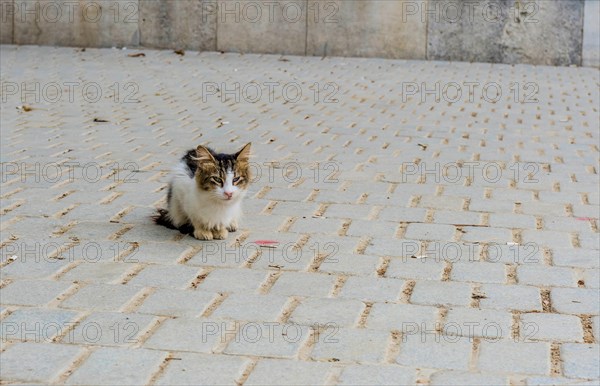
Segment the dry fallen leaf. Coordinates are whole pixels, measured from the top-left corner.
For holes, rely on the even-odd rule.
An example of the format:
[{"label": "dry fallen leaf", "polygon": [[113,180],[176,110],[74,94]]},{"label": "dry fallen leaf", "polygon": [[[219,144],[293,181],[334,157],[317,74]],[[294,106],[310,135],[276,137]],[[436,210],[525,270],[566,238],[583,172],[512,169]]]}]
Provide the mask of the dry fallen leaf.
[{"label": "dry fallen leaf", "polygon": [[174,53],[178,55],[183,56],[185,55],[185,51],[181,49],[178,49],[174,50]]},{"label": "dry fallen leaf", "polygon": [[133,54],[128,54],[128,57],[144,57],[146,56],[145,53],[131,53]]},{"label": "dry fallen leaf", "polygon": [[26,112],[32,111],[34,109],[31,106],[27,105],[20,105],[22,106],[18,106],[17,109]]}]

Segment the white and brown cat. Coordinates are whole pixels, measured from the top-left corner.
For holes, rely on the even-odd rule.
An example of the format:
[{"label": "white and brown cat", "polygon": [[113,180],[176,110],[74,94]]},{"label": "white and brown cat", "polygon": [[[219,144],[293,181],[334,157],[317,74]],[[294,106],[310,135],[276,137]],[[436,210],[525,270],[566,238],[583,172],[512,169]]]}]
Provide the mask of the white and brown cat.
[{"label": "white and brown cat", "polygon": [[242,212],[241,203],[247,191],[251,178],[249,162],[251,143],[249,143],[236,153],[232,154],[217,153],[210,148],[200,145],[195,149],[189,150],[181,159],[175,168],[169,185],[167,199],[167,209],[159,209],[158,214],[154,219],[157,224],[173,229],[177,229],[184,233],[188,233],[201,240],[224,239],[228,236],[228,232],[236,232]]}]

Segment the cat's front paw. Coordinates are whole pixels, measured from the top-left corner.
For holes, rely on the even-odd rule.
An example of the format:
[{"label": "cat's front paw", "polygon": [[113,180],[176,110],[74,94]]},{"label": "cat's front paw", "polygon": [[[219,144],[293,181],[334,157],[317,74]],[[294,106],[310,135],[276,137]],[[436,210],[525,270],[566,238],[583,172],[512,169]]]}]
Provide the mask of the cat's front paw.
[{"label": "cat's front paw", "polygon": [[227,231],[232,232],[236,232],[238,229],[238,225],[236,221],[232,221],[228,227],[227,226]]},{"label": "cat's front paw", "polygon": [[212,231],[212,235],[215,240],[222,240],[227,238],[228,234],[228,230],[224,228],[219,228],[221,229],[215,229]]},{"label": "cat's front paw", "polygon": [[196,239],[201,240],[213,240],[213,232],[209,230],[199,229],[195,229],[193,235]]}]

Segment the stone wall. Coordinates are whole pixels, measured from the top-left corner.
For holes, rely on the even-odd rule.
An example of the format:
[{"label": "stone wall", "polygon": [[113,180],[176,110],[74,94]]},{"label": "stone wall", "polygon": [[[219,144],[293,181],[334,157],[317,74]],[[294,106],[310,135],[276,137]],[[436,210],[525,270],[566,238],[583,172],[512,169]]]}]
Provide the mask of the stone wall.
[{"label": "stone wall", "polygon": [[0,42],[6,44],[30,44],[99,47],[123,46],[256,53],[267,53],[322,56],[346,56],[536,64],[545,65],[574,65],[599,66],[598,2],[593,0],[57,0],[0,0]]}]

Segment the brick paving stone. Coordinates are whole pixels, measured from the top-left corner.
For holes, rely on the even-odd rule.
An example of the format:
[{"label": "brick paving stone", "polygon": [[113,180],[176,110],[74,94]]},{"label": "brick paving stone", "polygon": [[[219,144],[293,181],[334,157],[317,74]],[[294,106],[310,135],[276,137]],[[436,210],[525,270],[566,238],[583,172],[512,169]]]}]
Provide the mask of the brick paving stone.
[{"label": "brick paving stone", "polygon": [[481,247],[478,242],[473,243],[467,242],[430,242],[424,250],[426,256],[433,259],[437,262],[471,262],[480,260],[481,251]]},{"label": "brick paving stone", "polygon": [[[323,203],[336,204],[348,204],[355,203],[360,195],[355,192],[344,192],[329,190],[320,190],[317,197],[318,197],[319,202]],[[308,197],[308,193],[306,197]]]},{"label": "brick paving stone", "polygon": [[207,353],[211,353],[214,346],[220,342],[224,342],[228,335],[226,334],[234,334],[236,330],[229,322],[212,320],[203,318],[201,319],[177,318],[179,319],[170,319],[162,322],[159,328],[144,342],[143,346],[152,349],[176,351],[186,351]]},{"label": "brick paving stone", "polygon": [[581,248],[592,249],[598,251],[600,248],[600,235],[597,233],[580,233],[578,237],[579,244]]},{"label": "brick paving stone", "polygon": [[517,264],[531,265],[542,264],[544,261],[543,249],[539,244],[533,243],[529,243],[514,245],[503,243],[491,243],[482,248],[482,249],[485,260],[494,263]]},{"label": "brick paving stone", "polygon": [[[313,202],[297,202],[277,201],[277,205],[275,207],[272,211],[272,214],[279,216],[296,216],[299,212],[304,213],[312,213],[317,210],[319,205]],[[269,200],[264,200],[265,204],[261,208],[261,209],[268,205]],[[328,217],[336,217],[329,214],[330,207],[328,210]],[[245,209],[249,211],[251,209],[246,206]],[[348,216],[342,216],[342,218],[346,218]],[[350,204],[349,207],[353,207]]]},{"label": "brick paving stone", "polygon": [[68,332],[61,341],[65,343],[75,343],[93,345],[120,346],[134,345],[140,342],[140,337],[143,333],[156,319],[149,315],[132,314],[112,312],[98,312],[90,315],[81,321],[73,330]]},{"label": "brick paving stone", "polygon": [[195,317],[201,315],[217,295],[216,293],[192,290],[161,289],[161,288],[150,294],[143,302],[136,312],[141,313],[146,313],[154,315],[185,317]]},{"label": "brick paving stone", "polygon": [[572,247],[571,237],[569,233],[563,232],[533,230],[527,229],[522,232],[522,236],[524,243],[530,242],[535,243],[541,246],[552,248],[565,248]]},{"label": "brick paving stone", "polygon": [[374,303],[367,320],[367,328],[405,331],[413,331],[434,329],[438,311],[435,307],[406,304]]},{"label": "brick paving stone", "polygon": [[0,366],[2,369],[2,377],[4,381],[21,382],[27,382],[47,384],[56,380],[61,373],[67,371],[70,365],[80,356],[83,351],[81,347],[71,345],[42,343],[24,342],[26,343],[18,343],[6,349],[0,357]]},{"label": "brick paving stone", "polygon": [[596,269],[588,269],[584,271],[584,280],[586,287],[591,288],[600,288],[600,270]]},{"label": "brick paving stone", "polygon": [[497,213],[492,213],[489,218],[490,226],[494,227],[507,228],[514,229],[512,228],[523,229],[531,229],[536,227],[536,220],[535,216],[510,213],[511,214]]},{"label": "brick paving stone", "polygon": [[414,384],[415,380],[415,370],[408,367],[390,365],[386,366],[366,365],[348,365],[343,370],[338,380],[339,385],[377,384],[380,385],[405,385]]},{"label": "brick paving stone", "polygon": [[426,214],[426,209],[420,208],[398,207],[386,207],[380,212],[379,219],[384,221],[407,222],[419,222],[424,221]]},{"label": "brick paving stone", "polygon": [[292,358],[297,354],[300,347],[309,337],[309,328],[292,323],[259,323],[243,324],[239,325],[240,331],[229,343],[224,351],[225,354],[258,356],[288,358]]},{"label": "brick paving stone", "polygon": [[589,386],[593,386],[597,385],[597,381],[588,381],[584,379],[577,379],[561,377],[554,377],[534,376],[530,376],[532,377],[527,377],[525,381],[527,385],[549,386],[560,385],[572,385],[575,381],[577,385]]},{"label": "brick paving stone", "polygon": [[442,197],[434,196],[422,196],[419,202],[419,207],[424,208],[438,209],[457,210],[461,210],[464,203],[464,199],[459,197],[446,196]]},{"label": "brick paving stone", "polygon": [[437,368],[463,370],[468,370],[470,354],[472,349],[472,343],[469,339],[462,337],[446,337],[434,334],[420,334],[412,335],[403,337],[400,347],[400,352],[396,360],[399,364],[413,367],[417,365],[430,368]]},{"label": "brick paving stone", "polygon": [[[398,205],[404,205],[409,202],[413,196],[419,193],[423,193],[422,188],[417,185],[404,185],[402,191],[391,194],[387,191],[381,192],[370,192],[369,190],[365,203],[371,205],[382,205],[386,206],[389,205],[393,206]],[[431,193],[433,189],[429,186],[425,186],[426,193]],[[364,187],[355,193],[360,196],[361,192],[364,192]],[[418,188],[416,193],[414,187]]]},{"label": "brick paving stone", "polygon": [[57,336],[68,331],[73,324],[78,313],[70,311],[53,309],[31,308],[22,308],[15,311],[5,318],[0,323],[0,335],[3,340],[13,340],[32,341],[38,343],[49,343]]},{"label": "brick paving stone", "polygon": [[562,313],[579,314],[589,314],[596,315],[600,313],[600,305],[598,301],[598,291],[594,289],[576,288],[552,288],[550,295],[553,308],[557,311]]},{"label": "brick paving stone", "polygon": [[[578,203],[573,206],[573,215],[580,217],[589,217],[597,219],[598,217],[598,212],[600,208],[598,204],[597,197],[596,201],[592,201],[589,203],[593,205],[582,205]],[[598,193],[596,191],[596,198]]]},{"label": "brick paving stone", "polygon": [[569,232],[583,232],[581,233],[591,232],[590,222],[588,221],[577,220],[576,218],[570,217],[543,217],[542,220],[543,220],[544,228],[550,231]]},{"label": "brick paving stone", "polygon": [[528,264],[517,267],[517,277],[520,284],[541,286],[566,287],[576,287],[577,285],[576,273],[573,269],[560,267],[552,267],[536,265],[526,265]]},{"label": "brick paving stone", "polygon": [[217,318],[250,321],[264,321],[273,322],[277,320],[288,300],[286,297],[273,295],[262,295],[247,293],[235,293],[229,295],[217,309],[213,312],[212,317]]},{"label": "brick paving stone", "polygon": [[441,280],[443,271],[445,267],[444,263],[435,258],[425,258],[419,259],[407,257],[402,258],[395,258],[391,259],[387,270],[385,274],[387,277],[411,279],[436,280]]},{"label": "brick paving stone", "polygon": [[352,276],[347,279],[343,286],[341,291],[338,296],[341,298],[357,299],[362,301],[375,302],[392,302],[398,300],[404,284],[405,280],[381,278],[365,277]]},{"label": "brick paving stone", "polygon": [[394,237],[398,227],[398,222],[375,222],[368,220],[352,220],[352,221],[345,235],[356,237],[362,237],[369,236],[376,237]]},{"label": "brick paving stone", "polygon": [[106,311],[116,311],[129,302],[140,291],[141,287],[135,287],[127,285],[95,284],[89,284],[81,289],[61,303],[61,307],[73,309],[92,309]]},{"label": "brick paving stone", "polygon": [[290,322],[306,325],[310,325],[317,324],[321,325],[332,324],[339,327],[352,326],[357,322],[364,307],[364,303],[354,299],[337,299],[315,298],[307,298],[297,307],[290,318]]},{"label": "brick paving stone", "polygon": [[[366,220],[369,216],[373,209],[372,206],[367,205],[345,204],[331,204],[327,209],[325,213],[326,217],[330,218],[351,219],[359,219]],[[291,213],[297,213],[297,207],[294,207]]]},{"label": "brick paving stone", "polygon": [[287,385],[310,384],[315,385],[324,384],[331,368],[331,364],[316,362],[301,362],[297,361],[265,358],[260,360],[255,367],[245,383],[247,385],[265,385],[270,384]]},{"label": "brick paving stone", "polygon": [[482,337],[490,339],[510,339],[511,335],[512,316],[509,312],[485,309],[458,307],[454,307],[449,309],[443,324],[443,330],[445,334],[456,334],[469,337]]},{"label": "brick paving stone", "polygon": [[164,288],[172,288],[183,289],[189,286],[199,273],[199,269],[194,267],[189,267],[181,265],[156,266],[151,265],[145,267],[130,280],[127,284],[137,287],[144,286]]},{"label": "brick paving stone", "polygon": [[[81,366],[76,369],[68,378],[65,383],[71,385],[112,385],[116,384],[125,385],[135,385],[146,384],[157,370],[167,354],[159,351],[140,349],[133,350],[132,349],[108,348],[100,348],[92,353]],[[102,366],[97,365],[102,362]]]},{"label": "brick paving stone", "polygon": [[[62,254],[66,259],[73,260],[82,260],[86,263],[94,264],[105,263],[120,263],[120,257],[127,249],[132,251],[121,258],[123,263],[133,264],[142,260],[138,258],[138,253],[141,248],[135,244],[123,241],[93,240],[81,240],[80,244],[74,246]],[[132,268],[128,264],[122,268],[125,269]],[[80,267],[86,267],[83,263]]]},{"label": "brick paving stone", "polygon": [[327,326],[323,332],[321,332],[311,354],[311,358],[315,360],[338,360],[346,362],[373,363],[378,363],[383,361],[385,357],[386,345],[391,334],[372,330],[332,327]]},{"label": "brick paving stone", "polygon": [[439,210],[434,213],[434,222],[441,224],[464,225],[481,225],[482,217],[480,213],[463,211],[449,211]]},{"label": "brick paving stone", "polygon": [[506,274],[504,265],[496,263],[479,262],[473,261],[474,262],[458,263],[453,265],[450,275],[451,280],[458,281],[488,283],[504,283],[506,280]]},{"label": "brick paving stone", "polygon": [[469,211],[480,212],[501,213],[512,213],[514,206],[514,202],[512,201],[503,200],[502,198],[496,199],[478,198],[480,199],[472,199],[469,204]]},{"label": "brick paving stone", "polygon": [[554,341],[579,342],[583,342],[583,330],[580,319],[576,316],[547,313],[527,313],[521,315],[521,322],[520,331],[523,339],[534,340]]},{"label": "brick paving stone", "polygon": [[2,274],[3,278],[13,278],[17,279],[22,278],[26,279],[31,278],[46,278],[56,273],[67,266],[68,262],[67,261],[46,259],[38,261],[31,259],[18,259],[3,268]]},{"label": "brick paving stone", "polygon": [[409,239],[426,240],[453,240],[455,231],[455,227],[451,225],[437,224],[411,223],[408,227],[406,232],[405,237]]},{"label": "brick paving stone", "polygon": [[494,342],[486,342],[485,340],[481,342],[478,362],[477,367],[480,371],[489,371],[499,373],[521,373],[528,374],[549,375],[550,369],[550,344],[539,342],[518,342],[520,343],[502,341]]},{"label": "brick paving stone", "polygon": [[379,257],[366,255],[351,255],[336,253],[332,248],[331,253],[319,266],[319,271],[323,272],[365,276],[375,273],[381,261]]},{"label": "brick paving stone", "polygon": [[483,308],[489,308],[509,310],[517,310],[524,311],[541,310],[541,296],[539,290],[534,287],[515,285],[487,284],[483,284],[480,291],[485,297],[480,299],[480,306]]},{"label": "brick paving stone", "polygon": [[401,239],[393,239],[374,237],[369,243],[365,251],[366,254],[380,256],[393,256],[404,257],[408,254],[412,255],[414,250],[418,250],[418,245],[420,244],[417,240]]},{"label": "brick paving stone", "polygon": [[553,248],[553,263],[557,266],[565,266],[587,268],[600,268],[600,259],[598,259],[598,251],[587,249],[559,248]]},{"label": "brick paving stone", "polygon": [[465,283],[447,282],[425,281],[417,281],[410,299],[412,303],[428,305],[449,305],[466,306],[470,304],[471,300],[471,294],[472,290],[471,285]]},{"label": "brick paving stone", "polygon": [[583,378],[596,379],[600,377],[600,368],[597,366],[600,361],[600,345],[596,344],[588,344],[566,343],[561,346],[560,350],[563,367],[564,375],[568,377],[579,377]]},{"label": "brick paving stone", "polygon": [[[547,191],[543,190],[539,192],[539,198],[541,202],[551,203],[564,204],[568,202],[577,201],[579,200],[579,195],[564,191],[559,192]],[[558,164],[551,166],[554,168],[559,167],[559,165]]]},{"label": "brick paving stone", "polygon": [[143,263],[174,264],[185,252],[189,250],[189,246],[180,244],[153,242],[145,242],[137,246],[134,254],[128,256],[128,261]]},{"label": "brick paving stone", "polygon": [[292,191],[288,189],[282,188],[272,188],[267,194],[264,198],[271,200],[291,201],[295,201],[300,202],[304,200],[308,197],[308,193],[302,190]]},{"label": "brick paving stone", "polygon": [[567,214],[564,206],[557,205],[553,203],[535,202],[527,202],[522,204],[522,210],[525,215],[526,214],[541,216],[546,215],[560,216],[564,216]]},{"label": "brick paving stone", "polygon": [[242,292],[251,293],[257,290],[262,282],[266,279],[267,273],[261,270],[239,269],[217,269],[209,273],[209,275],[196,287],[200,290],[218,292]]},{"label": "brick paving stone", "polygon": [[257,269],[280,269],[286,271],[290,271],[307,270],[313,260],[314,252],[305,250],[294,250],[290,244],[289,248],[281,249],[269,249],[261,255],[252,263],[252,268]]},{"label": "brick paving stone", "polygon": [[[148,240],[148,239],[159,242],[168,242],[176,235],[175,231],[167,232],[162,231],[157,227],[153,224],[148,222],[149,223],[142,223],[128,231],[122,236],[122,240],[127,241],[134,242],[138,242],[138,240]],[[152,257],[159,258],[166,258],[171,257],[172,261],[177,257],[170,254],[166,256],[157,256],[151,253]],[[94,226],[98,226],[95,223]]]},{"label": "brick paving stone", "polygon": [[452,196],[468,197],[472,199],[475,198],[481,198],[485,196],[485,192],[483,188],[471,185],[467,186],[455,184],[444,185],[444,194]]},{"label": "brick paving stone", "polygon": [[269,293],[276,295],[303,296],[319,296],[324,297],[330,292],[333,287],[335,277],[323,274],[318,275],[302,272],[283,272],[271,289]]},{"label": "brick paving stone", "polygon": [[235,385],[237,378],[241,377],[242,373],[248,362],[246,358],[224,355],[175,352],[167,367],[155,383],[161,385],[184,385],[193,384],[201,380],[204,384]]},{"label": "brick paving stone", "polygon": [[529,190],[515,189],[508,189],[497,187],[493,192],[495,197],[500,198],[507,200],[513,200],[519,202],[529,202],[534,200],[533,191]]},{"label": "brick paving stone", "polygon": [[467,226],[461,228],[464,233],[463,234],[461,240],[468,242],[488,242],[499,243],[503,244],[512,240],[512,235],[510,230],[502,228],[490,227],[465,227]]},{"label": "brick paving stone", "polygon": [[24,305],[33,306],[42,306],[56,298],[70,287],[70,283],[37,280],[33,281],[27,280],[20,280],[12,283],[5,287],[0,289],[0,296],[4,304]]},{"label": "brick paving stone", "polygon": [[133,268],[130,264],[126,264],[119,262],[105,262],[99,263],[85,262],[68,271],[68,272],[60,278],[65,281],[71,281],[112,284],[116,284],[126,276],[127,272]]},{"label": "brick paving stone", "polygon": [[430,380],[430,385],[449,386],[467,386],[490,385],[509,385],[508,378],[497,375],[487,375],[479,373],[472,373],[460,371],[452,371],[445,370],[441,371],[438,371],[431,375]]},{"label": "brick paving stone", "polygon": [[290,232],[311,233],[336,233],[341,226],[341,220],[332,218],[320,218],[316,219],[310,218],[300,218],[291,225]]}]

